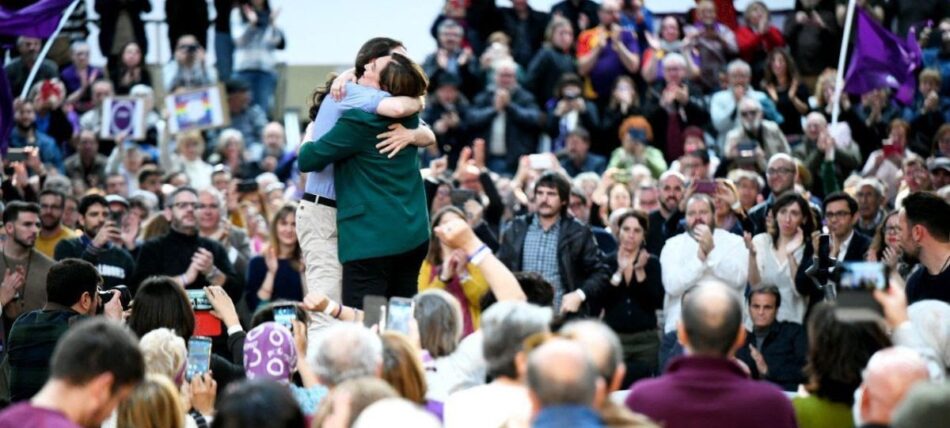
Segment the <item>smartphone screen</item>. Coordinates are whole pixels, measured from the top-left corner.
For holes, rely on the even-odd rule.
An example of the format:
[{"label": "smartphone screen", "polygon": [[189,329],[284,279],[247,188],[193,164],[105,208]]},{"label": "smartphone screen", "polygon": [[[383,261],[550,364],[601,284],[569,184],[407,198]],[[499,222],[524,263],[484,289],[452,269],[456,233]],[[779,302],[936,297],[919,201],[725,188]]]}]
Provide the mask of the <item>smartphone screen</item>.
[{"label": "smartphone screen", "polygon": [[696,193],[701,193],[709,195],[716,195],[717,186],[716,182],[711,180],[699,180],[696,184]]},{"label": "smartphone screen", "polygon": [[885,291],[888,287],[885,264],[878,262],[848,262],[843,263],[838,284],[836,315],[840,318],[846,320],[875,321],[883,318],[883,309],[873,296],[873,290]]},{"label": "smartphone screen", "polygon": [[7,160],[10,162],[22,162],[26,160],[28,156],[24,148],[9,148],[7,154]]},{"label": "smartphone screen", "polygon": [[[384,316],[388,302],[386,298],[382,296],[376,296],[368,295],[364,297],[363,305],[364,317],[364,326],[369,327],[380,323],[385,320]],[[382,331],[385,326],[380,324],[380,331]]]},{"label": "smartphone screen", "polygon": [[274,307],[273,312],[275,322],[287,328],[288,330],[293,331],[293,322],[296,318],[296,312],[293,304],[283,304]]},{"label": "smartphone screen", "polygon": [[200,375],[209,371],[210,367],[210,362],[212,342],[210,338],[204,337],[194,337],[189,340],[188,347],[188,352],[186,372],[186,379],[189,380],[196,375]]},{"label": "smartphone screen", "polygon": [[408,298],[394,297],[390,299],[387,313],[388,313],[386,328],[388,330],[397,331],[409,335],[409,323],[413,315],[414,304],[412,300]]},{"label": "smartphone screen", "polygon": [[193,290],[186,290],[188,297],[192,304],[194,311],[211,310],[212,306],[206,295],[204,290],[200,289]]}]

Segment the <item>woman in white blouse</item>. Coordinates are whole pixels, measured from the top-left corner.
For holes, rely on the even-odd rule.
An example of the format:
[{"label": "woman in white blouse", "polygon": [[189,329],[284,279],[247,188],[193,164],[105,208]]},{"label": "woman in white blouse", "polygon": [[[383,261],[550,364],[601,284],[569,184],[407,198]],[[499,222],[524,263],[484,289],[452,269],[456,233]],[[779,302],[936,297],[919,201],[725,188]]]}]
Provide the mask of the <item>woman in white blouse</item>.
[{"label": "woman in white blouse", "polygon": [[754,290],[769,285],[775,285],[780,291],[782,304],[778,309],[777,320],[802,323],[809,304],[810,296],[815,295],[816,290],[810,279],[804,273],[811,263],[813,254],[811,234],[816,228],[815,219],[807,201],[801,195],[790,193],[778,198],[771,208],[769,221],[767,227],[768,232],[751,237],[749,233],[745,234],[746,245],[749,250],[749,283]]}]

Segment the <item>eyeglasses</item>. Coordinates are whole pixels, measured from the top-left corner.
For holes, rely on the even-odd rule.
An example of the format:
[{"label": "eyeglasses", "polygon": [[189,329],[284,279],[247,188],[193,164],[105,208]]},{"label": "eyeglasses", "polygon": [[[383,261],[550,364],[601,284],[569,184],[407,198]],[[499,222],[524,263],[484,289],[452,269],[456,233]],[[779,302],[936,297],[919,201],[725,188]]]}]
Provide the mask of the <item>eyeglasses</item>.
[{"label": "eyeglasses", "polygon": [[767,172],[767,175],[790,174],[792,174],[795,170],[792,168],[768,168],[766,172]]},{"label": "eyeglasses", "polygon": [[741,111],[740,113],[742,117],[752,117],[756,116],[759,112],[760,111],[754,110],[747,110],[745,111]]},{"label": "eyeglasses", "polygon": [[834,212],[827,212],[825,213],[825,217],[829,219],[836,218],[846,218],[852,216],[852,213],[848,211],[838,211]]},{"label": "eyeglasses", "polygon": [[198,209],[200,204],[199,204],[195,202],[178,202],[173,204],[173,207],[180,209],[185,209],[189,208],[194,209]]},{"label": "eyeglasses", "polygon": [[220,206],[217,204],[200,204],[200,203],[196,205],[196,209],[218,209]]}]

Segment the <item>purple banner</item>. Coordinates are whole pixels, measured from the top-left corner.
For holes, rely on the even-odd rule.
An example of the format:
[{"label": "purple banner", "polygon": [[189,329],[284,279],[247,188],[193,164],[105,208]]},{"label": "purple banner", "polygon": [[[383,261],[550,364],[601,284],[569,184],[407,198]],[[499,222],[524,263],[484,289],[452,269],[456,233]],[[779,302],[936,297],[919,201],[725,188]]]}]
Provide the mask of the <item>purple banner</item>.
[{"label": "purple banner", "polygon": [[856,7],[856,27],[854,48],[845,79],[845,92],[856,95],[861,95],[875,89],[886,87],[895,89],[895,98],[905,104],[911,104],[916,87],[915,71],[921,64],[920,50],[913,32],[909,34],[907,40],[902,40],[879,24],[860,7]]}]

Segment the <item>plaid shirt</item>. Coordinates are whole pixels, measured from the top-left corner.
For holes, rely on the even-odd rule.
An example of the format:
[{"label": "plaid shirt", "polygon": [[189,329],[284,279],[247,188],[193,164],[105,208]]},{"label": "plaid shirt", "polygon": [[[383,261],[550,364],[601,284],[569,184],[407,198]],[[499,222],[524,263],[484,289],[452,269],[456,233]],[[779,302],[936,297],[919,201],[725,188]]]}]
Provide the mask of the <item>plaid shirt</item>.
[{"label": "plaid shirt", "polygon": [[554,308],[559,308],[563,293],[558,265],[558,244],[560,228],[560,221],[556,221],[546,232],[540,225],[539,217],[535,215],[528,227],[524,242],[522,267],[523,271],[538,273],[555,288]]}]

